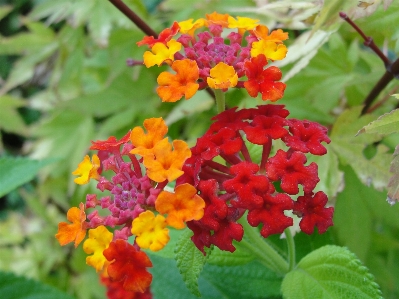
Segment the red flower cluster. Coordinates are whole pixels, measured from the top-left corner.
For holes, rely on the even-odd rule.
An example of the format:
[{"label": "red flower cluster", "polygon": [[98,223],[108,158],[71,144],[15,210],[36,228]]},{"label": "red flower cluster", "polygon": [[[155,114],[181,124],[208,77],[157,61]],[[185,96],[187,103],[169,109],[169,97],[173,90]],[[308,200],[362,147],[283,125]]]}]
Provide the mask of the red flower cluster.
[{"label": "red flower cluster", "polygon": [[[177,184],[190,183],[197,187],[200,195],[206,203],[203,219],[187,222],[188,227],[194,232],[192,240],[203,253],[204,246],[209,247],[213,244],[224,250],[234,252],[233,240],[240,241],[245,233],[242,227],[237,221],[248,211],[247,219],[249,224],[255,227],[262,223],[261,235],[265,238],[272,234],[282,233],[286,228],[293,225],[293,219],[285,215],[285,211],[291,211],[301,218],[300,229],[308,234],[313,233],[315,226],[321,234],[332,224],[333,207],[326,208],[327,197],[322,191],[314,194],[313,190],[319,181],[317,164],[313,162],[307,165],[306,153],[321,155],[326,154],[326,149],[321,143],[330,143],[326,128],[314,122],[285,118],[290,114],[282,105],[263,105],[256,108],[237,110],[233,108],[225,111],[214,117],[215,121],[205,135],[198,139],[196,144],[192,149],[192,157],[187,160],[183,168],[185,174],[177,180]],[[262,157],[256,161],[251,156],[247,147],[249,143],[262,146]],[[279,149],[271,156],[273,140],[281,139],[286,145],[286,149]],[[299,195],[296,199],[291,196]]]}]

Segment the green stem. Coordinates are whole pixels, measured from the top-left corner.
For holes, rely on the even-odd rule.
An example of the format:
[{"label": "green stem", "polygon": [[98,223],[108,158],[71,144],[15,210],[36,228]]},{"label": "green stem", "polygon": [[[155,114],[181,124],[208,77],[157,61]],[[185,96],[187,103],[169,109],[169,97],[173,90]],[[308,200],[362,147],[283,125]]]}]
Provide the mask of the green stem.
[{"label": "green stem", "polygon": [[289,272],[289,266],[286,260],[271,246],[266,242],[263,239],[260,235],[257,229],[250,226],[244,216],[239,222],[243,225],[245,233],[246,240],[242,240],[239,244],[241,244],[244,249],[250,252],[256,256],[263,265],[277,273],[283,275]]},{"label": "green stem", "polygon": [[288,250],[289,266],[289,271],[293,270],[293,269],[295,266],[295,244],[294,239],[289,228],[288,228],[284,230],[286,238]]},{"label": "green stem", "polygon": [[217,105],[217,110],[218,114],[224,111],[225,109],[225,96],[224,92],[220,89],[214,89],[215,96]]}]

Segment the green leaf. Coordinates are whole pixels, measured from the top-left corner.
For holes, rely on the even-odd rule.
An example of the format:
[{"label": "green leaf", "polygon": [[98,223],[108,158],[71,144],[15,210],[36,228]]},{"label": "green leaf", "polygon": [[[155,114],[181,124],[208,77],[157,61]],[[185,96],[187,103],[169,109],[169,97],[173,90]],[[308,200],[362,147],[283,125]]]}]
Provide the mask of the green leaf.
[{"label": "green leaf", "polygon": [[364,199],[367,198],[372,197],[373,199],[378,198],[378,192],[372,188],[362,185],[356,175],[350,167],[347,166],[344,168],[345,172],[345,188],[342,192],[338,194],[335,206],[334,217],[334,224],[333,228],[337,236],[339,244],[346,246],[362,260],[366,258],[369,251],[371,242],[372,220],[372,216],[371,212],[365,204]]},{"label": "green leaf", "polygon": [[232,266],[243,265],[248,263],[252,261],[254,258],[251,254],[246,251],[241,249],[241,247],[237,246],[236,250],[232,253],[227,251],[221,250],[220,249],[216,247],[212,250],[212,254],[210,255],[208,260],[207,263],[210,264],[220,266]]},{"label": "green leaf", "polygon": [[54,161],[49,159],[40,161],[20,157],[16,158],[6,157],[0,157],[0,197],[8,193],[14,189],[28,182],[33,179],[38,172],[40,168]]},{"label": "green leaf", "polygon": [[349,6],[355,7],[358,2],[357,0],[325,0],[323,7],[316,19],[312,32],[315,32],[322,27],[326,27],[331,25],[339,20],[339,15],[338,15],[340,11],[345,11]]},{"label": "green leaf", "polygon": [[0,128],[6,132],[10,132],[17,133],[22,135],[26,133],[26,126],[22,118],[16,109],[26,105],[22,99],[17,98],[7,95],[3,95],[5,96],[0,96]]},{"label": "green leaf", "polygon": [[312,252],[301,260],[293,271],[289,272],[285,277],[282,284],[283,297],[288,299],[293,298],[297,299],[320,298],[327,299],[358,298],[367,299],[382,298],[379,287],[366,267],[364,267],[354,254],[345,248],[331,245],[328,245]]},{"label": "green leaf", "polygon": [[191,238],[193,231],[187,230],[180,238],[176,246],[175,251],[175,257],[177,264],[177,266],[188,289],[195,295],[199,297],[201,296],[198,287],[198,278],[207,260],[211,250],[206,250],[206,254],[205,256],[199,251],[190,238]]},{"label": "green leaf", "polygon": [[390,176],[389,169],[389,165],[391,158],[387,147],[381,144],[376,147],[377,152],[371,159],[367,159],[363,152],[366,146],[380,140],[382,138],[374,134],[363,134],[356,136],[356,134],[361,127],[370,122],[371,115],[359,117],[361,109],[361,107],[355,107],[344,112],[337,120],[331,132],[331,142],[330,146],[339,158],[342,163],[351,165],[362,182],[367,185],[373,184],[376,189],[380,190],[386,187]]},{"label": "green leaf", "polygon": [[12,11],[13,7],[14,6],[8,5],[3,5],[1,6],[0,7],[0,20],[4,18],[6,16]]},{"label": "green leaf", "polygon": [[394,157],[391,163],[390,170],[392,174],[391,178],[389,179],[388,186],[388,197],[387,199],[389,203],[393,204],[397,201],[399,201],[399,145],[395,148]]},{"label": "green leaf", "polygon": [[399,131],[398,127],[399,125],[399,109],[395,109],[389,113],[387,113],[381,116],[376,120],[363,127],[358,133],[358,134],[365,133],[377,133],[381,135],[386,135],[397,132]]},{"label": "green leaf", "polygon": [[331,148],[330,145],[325,145],[327,149],[327,154],[322,156],[318,156],[312,155],[308,157],[308,163],[315,162],[318,164],[318,172],[320,181],[313,192],[322,191],[326,193],[330,199],[335,197],[343,188],[343,181],[344,173],[341,171],[339,169],[338,157]]},{"label": "green leaf", "polygon": [[241,298],[262,299],[271,297],[274,298],[278,298],[281,294],[280,290],[282,278],[256,261],[254,261],[247,264],[239,266],[230,266],[220,267],[207,264],[205,267],[201,276],[205,278],[209,281],[227,298]]},{"label": "green leaf", "polygon": [[[163,258],[151,252],[149,255],[154,266],[148,270],[153,274],[153,280],[151,284],[151,291],[153,294],[154,298],[161,299],[193,299],[198,298],[189,291],[184,283],[174,260],[173,259]],[[223,294],[217,291],[213,285],[213,281],[208,281],[201,276],[199,280],[200,291],[203,298],[210,299],[215,299],[226,298]]]},{"label": "green leaf", "polygon": [[[202,271],[198,281],[200,291],[202,298],[211,299],[229,298],[262,299],[275,299],[280,298],[280,289],[282,278],[278,276],[257,262],[253,261],[244,265],[226,266],[221,267],[207,263]],[[149,254],[154,266],[150,270],[153,275],[153,281],[151,285],[151,291],[156,299],[191,299],[196,297],[190,293],[184,283],[174,260],[163,258],[151,251]]]},{"label": "green leaf", "polygon": [[0,272],[0,288],[1,298],[4,299],[54,299],[54,298],[61,299],[73,299],[73,297],[57,289],[41,283],[36,281],[31,280],[24,277],[18,277],[11,273]]}]

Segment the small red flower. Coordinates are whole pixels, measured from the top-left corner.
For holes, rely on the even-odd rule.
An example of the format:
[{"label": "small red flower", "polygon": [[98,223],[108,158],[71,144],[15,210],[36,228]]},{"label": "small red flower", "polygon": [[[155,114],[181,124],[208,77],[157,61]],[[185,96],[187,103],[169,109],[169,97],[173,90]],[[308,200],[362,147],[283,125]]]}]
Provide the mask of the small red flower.
[{"label": "small red flower", "polygon": [[146,254],[141,251],[137,251],[135,247],[124,240],[120,239],[110,243],[108,248],[103,251],[103,254],[109,262],[111,262],[107,269],[108,274],[113,281],[121,281],[125,290],[144,293],[151,283],[152,279],[152,275],[147,271],[146,267],[152,267],[152,263]]},{"label": "small red flower", "polygon": [[269,142],[269,138],[275,139],[279,139],[288,134],[288,131],[282,126],[286,125],[286,121],[284,118],[277,116],[269,116],[259,115],[255,116],[250,126],[245,127],[244,131],[246,134],[248,141],[249,141],[255,144],[263,145]]},{"label": "small red flower", "polygon": [[201,181],[198,187],[200,191],[200,195],[204,200],[206,204],[204,212],[204,215],[201,220],[187,222],[187,225],[194,233],[192,240],[199,250],[201,250],[204,254],[204,246],[208,247],[212,244],[214,244],[223,250],[234,252],[235,248],[232,244],[233,240],[241,241],[244,232],[242,226],[234,222],[238,219],[235,219],[236,209],[227,206],[226,202],[217,196],[219,189],[218,183],[214,180],[207,180],[205,181]]},{"label": "small red flower", "polygon": [[318,155],[323,155],[327,153],[327,149],[320,143],[323,141],[330,144],[330,140],[331,141],[327,135],[327,129],[321,125],[317,123],[305,120],[301,121],[294,119],[288,121],[289,130],[292,135],[288,135],[284,136],[283,140],[287,146],[291,147],[291,149],[299,151],[306,153],[310,152],[311,154]]},{"label": "small red flower", "polygon": [[[211,236],[212,244],[216,245],[219,249],[227,251],[234,252],[236,248],[232,244],[232,240],[241,241],[244,233],[243,227],[239,224],[233,221],[230,221],[226,219],[221,221],[219,230],[214,232],[215,233]],[[234,214],[236,209],[229,208],[229,214]]]},{"label": "small red flower", "polygon": [[128,133],[119,140],[116,139],[116,137],[112,136],[107,139],[108,140],[102,141],[92,141],[92,146],[89,148],[92,150],[99,150],[108,151],[119,150],[120,145],[127,143],[129,140],[130,134],[130,130]]},{"label": "small red flower", "polygon": [[230,167],[231,173],[236,175],[233,179],[227,180],[223,183],[223,186],[228,193],[236,193],[238,196],[237,200],[231,200],[232,205],[237,208],[241,208],[250,210],[263,207],[263,200],[262,195],[269,192],[269,190],[272,186],[265,175],[255,175],[259,170],[259,166],[256,164],[248,162],[242,162]]},{"label": "small red flower", "polygon": [[248,125],[248,122],[244,120],[250,118],[252,112],[248,109],[242,109],[237,111],[237,107],[235,107],[224,111],[213,117],[212,119],[217,121],[211,125],[208,132],[216,132],[225,127],[228,127],[234,130],[244,129],[243,128]]},{"label": "small red flower", "polygon": [[260,92],[262,95],[262,100],[269,100],[273,102],[278,100],[283,97],[284,91],[286,86],[283,82],[276,82],[282,78],[282,74],[279,68],[274,66],[268,67],[270,68],[263,69],[267,64],[267,60],[265,55],[261,54],[256,57],[251,58],[251,60],[245,62],[245,71],[248,81],[244,82],[244,86],[248,92],[251,97],[256,97]]},{"label": "small red flower", "polygon": [[239,152],[241,149],[243,142],[241,137],[237,136],[237,133],[233,130],[226,127],[221,129],[215,134],[206,134],[202,137],[197,140],[196,149],[201,153],[201,157],[206,160],[210,160],[219,155],[219,154],[226,155],[233,155]]},{"label": "small red flower", "polygon": [[270,105],[259,105],[255,108],[250,109],[252,115],[251,119],[258,115],[271,116],[279,116],[283,118],[285,118],[290,114],[288,110],[287,109],[286,110],[284,105],[274,105],[276,104]]},{"label": "small red flower", "polygon": [[158,38],[154,38],[153,36],[146,36],[140,41],[136,43],[138,46],[147,45],[151,48],[156,43],[162,43],[166,45],[167,42],[171,40],[173,36],[174,36],[179,32],[180,28],[179,24],[175,21],[171,27],[165,29],[159,33]]},{"label": "small red flower", "polygon": [[296,215],[302,218],[299,225],[302,231],[308,234],[312,234],[316,225],[320,234],[325,232],[329,227],[333,225],[332,215],[333,217],[334,208],[332,207],[324,208],[328,200],[327,196],[324,192],[320,191],[313,196],[313,194],[301,196],[299,196],[297,200],[294,204],[293,210]]},{"label": "small red flower", "polygon": [[257,227],[260,223],[264,224],[261,230],[261,235],[266,238],[272,234],[279,234],[283,232],[286,228],[293,225],[293,219],[284,215],[284,210],[291,210],[293,207],[293,201],[289,196],[285,194],[280,193],[275,196],[267,195],[264,196],[264,202],[263,207],[249,211],[247,219],[249,224],[254,227]]},{"label": "small red flower", "polygon": [[303,166],[307,161],[306,156],[300,152],[294,152],[289,156],[288,152],[282,150],[278,150],[275,156],[269,159],[266,167],[269,179],[274,181],[281,180],[281,187],[284,192],[293,195],[299,192],[298,186],[300,183],[303,187],[305,195],[311,193],[319,181],[317,164],[313,162],[308,166]]},{"label": "small red flower", "polygon": [[107,295],[108,299],[152,299],[152,295],[150,289],[149,287],[144,293],[128,291],[123,288],[123,284],[122,281],[113,281],[108,277],[102,275],[100,278],[101,283],[107,288]]}]

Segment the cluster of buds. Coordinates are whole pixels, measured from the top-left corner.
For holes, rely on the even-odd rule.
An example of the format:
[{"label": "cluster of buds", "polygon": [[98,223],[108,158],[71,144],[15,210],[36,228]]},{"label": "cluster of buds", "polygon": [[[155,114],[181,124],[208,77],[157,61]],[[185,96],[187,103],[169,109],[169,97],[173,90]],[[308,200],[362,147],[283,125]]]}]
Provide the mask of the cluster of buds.
[{"label": "cluster of buds", "polygon": [[[171,144],[166,136],[168,129],[162,118],[145,119],[143,126],[134,128],[118,141],[114,136],[104,141],[92,142],[90,149],[99,152],[91,157],[86,156],[73,173],[77,184],[86,184],[91,179],[98,180],[97,189],[108,194],[100,198],[95,194],[88,194],[85,203],[68,211],[67,218],[71,223],[61,222],[56,237],[62,246],[73,241],[76,246],[85,239],[87,229],[90,237],[83,244],[84,251],[90,255],[85,261],[101,273],[101,281],[107,286],[109,298],[152,298],[149,288],[153,276],[146,269],[153,265],[143,249],[160,250],[169,242],[168,226],[177,229],[189,228],[193,231],[192,242],[205,254],[204,248],[213,245],[230,252],[235,250],[232,240],[241,241],[244,234],[243,226],[237,221],[247,221],[253,227],[261,226],[260,235],[266,238],[272,234],[280,234],[293,224],[292,213],[301,218],[299,228],[307,234],[312,234],[316,226],[321,234],[332,224],[333,207],[326,207],[328,199],[323,191],[315,192],[316,185],[319,181],[317,163],[307,164],[307,155],[323,155],[327,152],[322,142],[330,143],[326,128],[315,122],[286,119],[290,112],[281,105],[270,104],[247,109],[232,108],[225,111],[224,103],[209,129],[191,149],[184,141],[174,140]],[[163,102],[175,102],[184,97],[188,100],[199,90],[209,87],[222,94],[232,87],[244,87],[252,98],[261,94],[262,100],[276,101],[282,97],[286,86],[281,81],[281,71],[273,66],[266,68],[268,61],[283,59],[288,51],[283,42],[289,35],[280,29],[271,32],[254,19],[211,13],[204,19],[176,22],[156,37],[146,37],[137,45],[147,45],[151,50],[144,53],[144,64],[148,67],[167,64],[177,73],[162,72],[159,76],[157,92]],[[256,158],[251,152],[254,147],[261,147],[261,158]],[[88,214],[86,220],[86,209],[95,209]],[[280,139],[279,146],[271,143]],[[100,209],[109,211],[99,213]]]},{"label": "cluster of buds", "polygon": [[[279,81],[282,75],[280,69],[274,66],[265,68],[269,61],[280,60],[286,56],[287,48],[282,42],[288,38],[288,34],[280,29],[270,32],[266,26],[257,24],[258,20],[242,17],[234,18],[226,14],[215,13],[206,15],[206,19],[199,19],[195,21],[192,19],[174,24],[160,33],[158,38],[146,37],[137,45],[147,45],[151,51],[144,52],[144,64],[148,67],[164,64],[168,64],[177,73],[162,72],[157,79],[159,86],[156,91],[164,102],[174,102],[180,100],[184,95],[186,99],[191,98],[197,91],[209,87],[225,91],[229,88],[237,87],[246,89],[251,97],[256,97],[260,92],[263,100],[278,101],[283,95],[286,85]],[[225,29],[232,31],[225,38],[223,35]],[[238,81],[245,76],[246,80]]]},{"label": "cluster of buds", "polygon": [[[115,289],[119,285],[125,290],[132,292],[145,292],[152,281],[152,276],[147,270],[152,264],[146,253],[140,249],[160,250],[169,242],[169,226],[179,230],[185,228],[185,222],[202,218],[205,205],[204,200],[198,195],[195,187],[189,184],[180,184],[173,193],[167,190],[167,184],[174,181],[183,174],[182,168],[185,160],[191,156],[191,152],[187,144],[181,140],[174,140],[171,144],[165,136],[168,129],[162,118],[152,118],[144,121],[145,132],[142,127],[135,127],[118,141],[114,136],[105,141],[92,142],[90,149],[99,151],[91,159],[87,155],[72,174],[80,176],[74,180],[78,184],[87,184],[91,178],[97,180],[97,189],[109,194],[99,199],[96,194],[87,194],[85,206],[82,202],[79,208],[73,207],[68,211],[67,218],[71,223],[61,222],[56,237],[62,246],[73,241],[76,247],[85,237],[89,228],[89,237],[83,244],[84,251],[92,255],[87,257],[86,263],[102,273],[102,282],[119,282],[107,285]],[[108,211],[103,217],[96,209],[86,216],[85,209],[98,207]],[[135,235],[134,245],[130,244],[127,239]],[[113,234],[106,228],[114,228]]]}]

